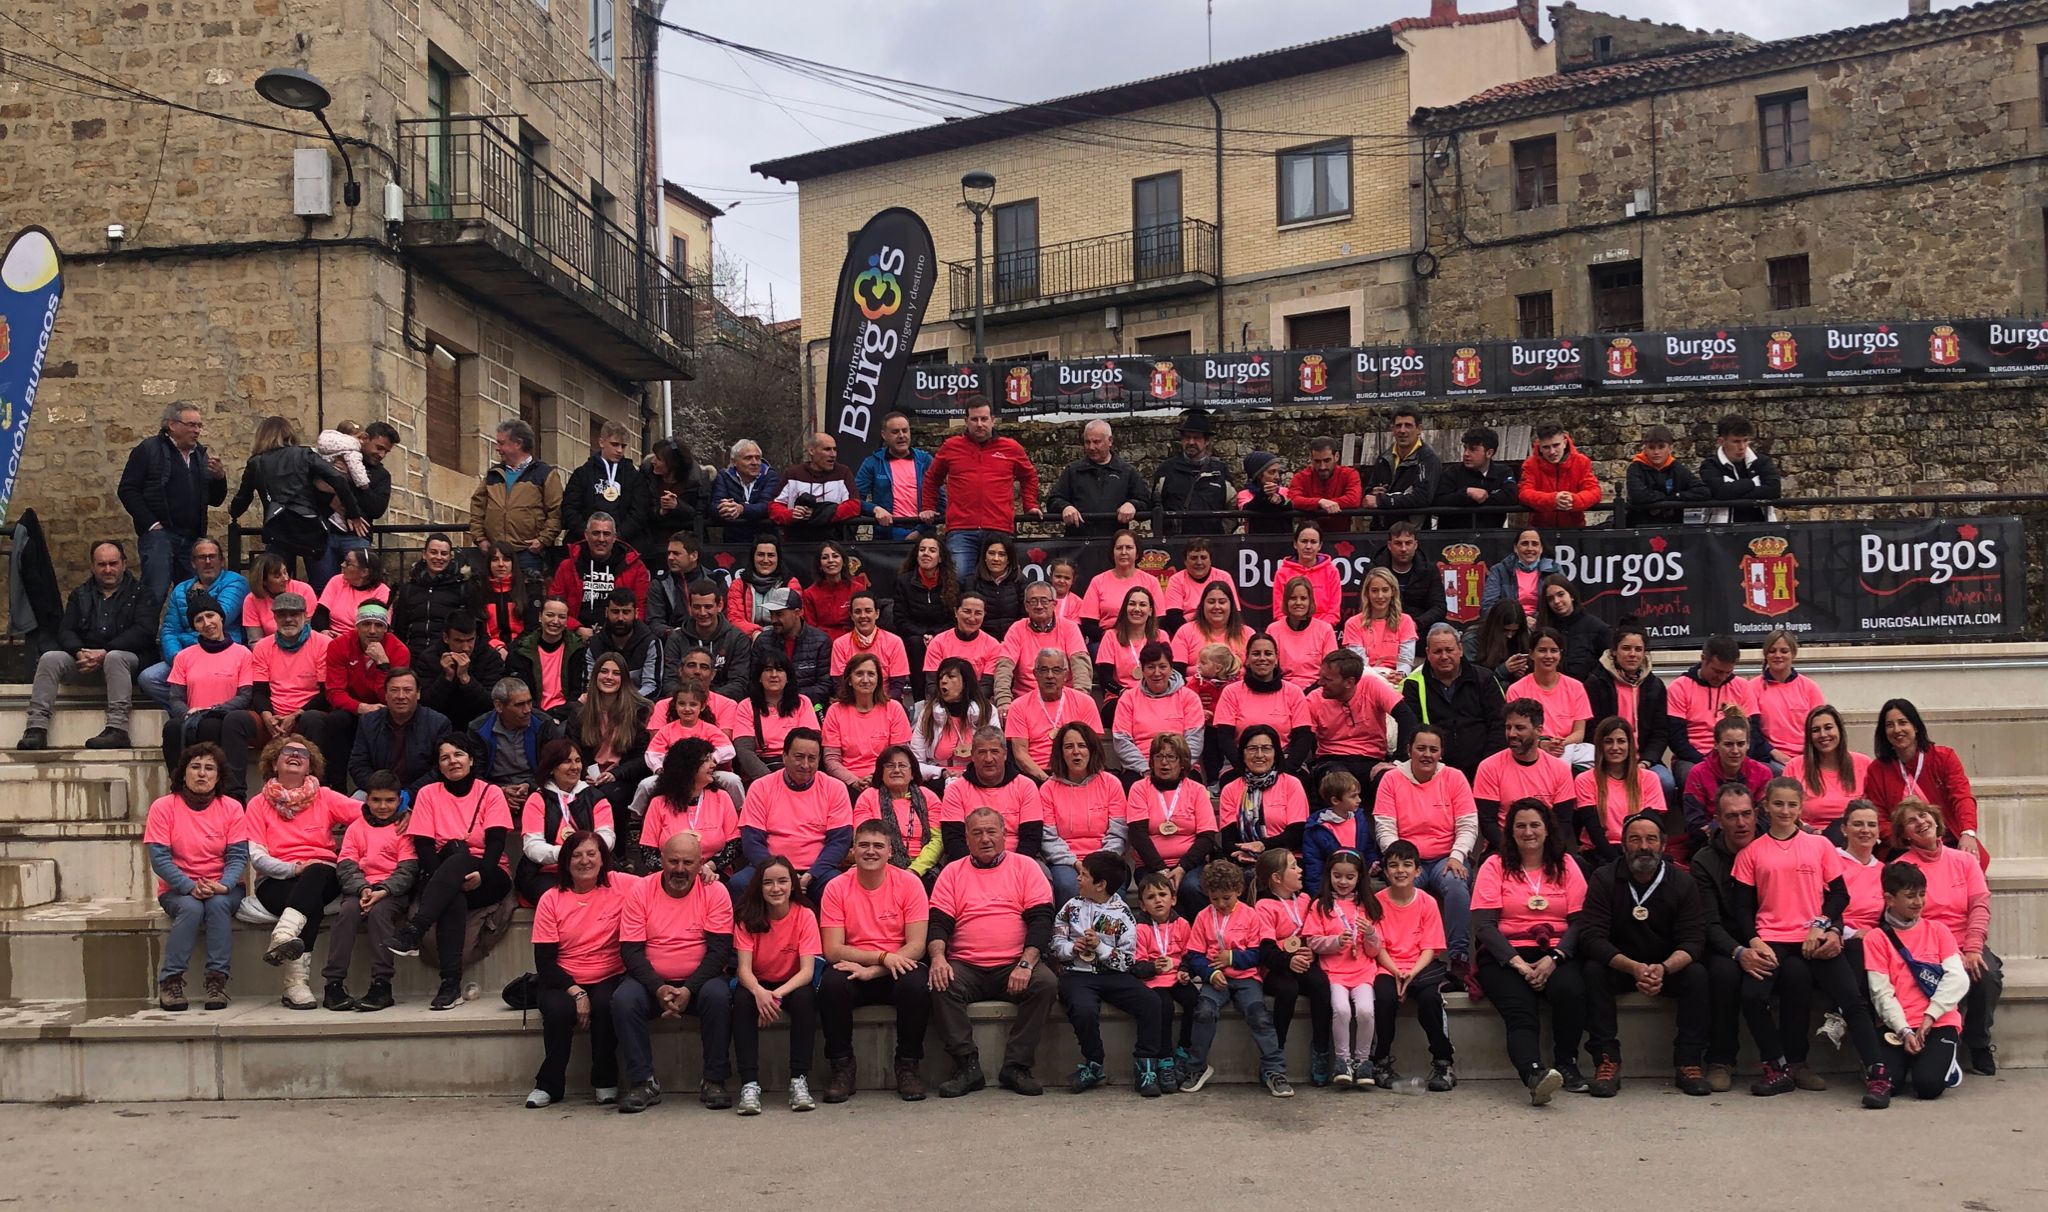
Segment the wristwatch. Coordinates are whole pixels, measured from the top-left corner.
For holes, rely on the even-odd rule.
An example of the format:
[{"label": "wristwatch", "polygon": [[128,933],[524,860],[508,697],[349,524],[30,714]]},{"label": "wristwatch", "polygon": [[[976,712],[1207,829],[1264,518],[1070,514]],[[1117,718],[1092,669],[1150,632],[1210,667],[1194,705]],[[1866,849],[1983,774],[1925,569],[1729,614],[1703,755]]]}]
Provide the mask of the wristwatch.
[{"label": "wristwatch", "polygon": [[1036,962],[1020,958],[1016,965],[1017,968],[1028,972],[1033,970]]}]

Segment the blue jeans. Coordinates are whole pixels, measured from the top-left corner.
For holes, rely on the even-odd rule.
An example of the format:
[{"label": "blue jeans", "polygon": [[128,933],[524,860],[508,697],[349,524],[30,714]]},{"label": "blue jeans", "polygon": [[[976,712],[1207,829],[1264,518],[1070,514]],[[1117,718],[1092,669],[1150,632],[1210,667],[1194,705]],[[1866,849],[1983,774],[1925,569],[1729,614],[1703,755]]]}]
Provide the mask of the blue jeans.
[{"label": "blue jeans", "polygon": [[1662,764],[1654,764],[1649,769],[1657,776],[1664,793],[1666,811],[1680,809],[1679,784],[1669,766]]},{"label": "blue jeans", "polygon": [[1235,1005],[1244,1017],[1260,1056],[1260,1077],[1284,1076],[1286,1070],[1285,1057],[1278,1040],[1272,1013],[1265,1000],[1261,983],[1255,978],[1227,979],[1227,989],[1220,990],[1205,982],[1201,987],[1195,1010],[1190,1055],[1193,1073],[1202,1071],[1216,1034],[1221,1010],[1227,1004]]},{"label": "blue jeans", "polygon": [[173,711],[168,690],[168,679],[171,669],[170,662],[159,661],[144,669],[137,678],[137,682],[145,696],[172,716],[167,725],[176,723],[182,719],[182,713]]},{"label": "blue jeans", "polygon": [[1010,532],[991,529],[962,529],[947,529],[944,537],[945,549],[953,563],[957,576],[964,586],[975,574],[983,547],[992,539],[1013,537]]},{"label": "blue jeans", "polygon": [[317,593],[323,590],[328,581],[337,575],[346,552],[350,550],[370,551],[371,545],[369,539],[351,534],[335,534],[329,533],[326,548],[311,564],[309,582]]},{"label": "blue jeans", "polygon": [[243,894],[239,886],[228,893],[201,900],[188,894],[165,893],[159,897],[159,904],[170,917],[169,936],[158,976],[159,980],[183,975],[204,926],[208,970],[226,975],[230,971],[233,914]]},{"label": "blue jeans", "polygon": [[167,529],[158,529],[142,533],[138,539],[138,554],[143,582],[160,604],[165,600],[172,586],[194,576],[189,556],[194,539],[175,534]]},{"label": "blue jeans", "polygon": [[1447,961],[1469,957],[1469,927],[1471,891],[1468,882],[1451,875],[1447,870],[1448,856],[1423,861],[1416,883],[1417,888],[1427,892],[1436,898],[1440,908],[1445,932]]},{"label": "blue jeans", "polygon": [[1055,912],[1069,901],[1078,895],[1078,866],[1047,864],[1046,869],[1052,889]]}]

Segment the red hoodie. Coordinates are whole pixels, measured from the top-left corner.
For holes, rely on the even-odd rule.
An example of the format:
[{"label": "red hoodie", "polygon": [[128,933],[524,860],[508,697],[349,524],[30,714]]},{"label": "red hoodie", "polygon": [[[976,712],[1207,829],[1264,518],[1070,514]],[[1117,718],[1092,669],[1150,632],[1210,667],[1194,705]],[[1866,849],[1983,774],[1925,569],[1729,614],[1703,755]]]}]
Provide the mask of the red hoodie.
[{"label": "red hoodie", "polygon": [[[1312,466],[1302,468],[1292,477],[1288,489],[1289,498],[1297,510],[1325,519],[1317,503],[1324,499],[1334,500],[1343,510],[1362,507],[1363,487],[1359,472],[1354,468],[1338,464],[1327,479],[1319,477]],[[1339,517],[1319,521],[1319,525],[1329,530],[1353,530],[1355,519]]]},{"label": "red hoodie", "polygon": [[[962,433],[948,438],[939,448],[920,489],[920,509],[938,510],[940,489],[947,486],[947,509],[943,521],[948,529],[982,529],[1014,533],[1016,512],[1037,509],[1039,498],[1039,478],[1034,464],[1020,443],[1000,434],[979,445]],[[1013,507],[1011,488],[1013,482],[1021,486],[1021,500]]]},{"label": "red hoodie", "polygon": [[[1602,500],[1602,487],[1594,473],[1590,459],[1579,452],[1568,436],[1565,459],[1555,465],[1533,452],[1523,463],[1519,484],[1520,500],[1530,510],[1532,526],[1545,529],[1585,527],[1585,511]],[[1572,506],[1569,511],[1559,509],[1556,497],[1561,491],[1571,494]]]},{"label": "red hoodie", "polygon": [[604,626],[605,600],[614,587],[633,590],[637,603],[637,619],[645,621],[650,583],[647,569],[635,550],[623,542],[615,542],[610,560],[598,562],[583,543],[571,544],[563,561],[558,565],[549,587],[549,594],[568,603],[571,611],[570,626],[600,629]]}]

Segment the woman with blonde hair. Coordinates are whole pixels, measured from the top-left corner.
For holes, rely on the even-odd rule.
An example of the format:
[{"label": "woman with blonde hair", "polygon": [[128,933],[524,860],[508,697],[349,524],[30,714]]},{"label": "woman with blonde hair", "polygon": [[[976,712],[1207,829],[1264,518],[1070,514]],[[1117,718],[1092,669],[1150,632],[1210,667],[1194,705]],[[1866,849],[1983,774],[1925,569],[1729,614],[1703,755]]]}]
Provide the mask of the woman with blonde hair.
[{"label": "woman with blonde hair", "polygon": [[1399,580],[1389,568],[1377,566],[1367,570],[1360,592],[1361,613],[1345,621],[1342,637],[1343,644],[1359,653],[1369,669],[1397,685],[1415,666],[1417,635],[1413,619],[1403,612]]},{"label": "woman with blonde hair", "polygon": [[263,550],[280,558],[289,573],[302,560],[309,575],[313,561],[325,553],[327,535],[322,518],[330,511],[330,503],[350,520],[361,516],[354,488],[347,475],[307,446],[301,445],[291,423],[282,416],[270,416],[258,424],[249,459],[240,484],[229,506],[230,518],[239,519],[255,498],[261,497]]}]

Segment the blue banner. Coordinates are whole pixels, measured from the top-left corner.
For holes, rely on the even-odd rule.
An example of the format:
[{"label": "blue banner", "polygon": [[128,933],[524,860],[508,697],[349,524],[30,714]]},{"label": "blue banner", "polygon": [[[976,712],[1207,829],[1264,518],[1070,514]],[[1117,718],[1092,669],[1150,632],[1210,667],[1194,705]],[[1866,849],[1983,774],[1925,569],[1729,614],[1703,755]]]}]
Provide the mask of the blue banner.
[{"label": "blue banner", "polygon": [[17,233],[0,259],[0,522],[4,522],[15,485],[41,372],[62,294],[60,259],[54,242],[43,228],[30,226]]}]

